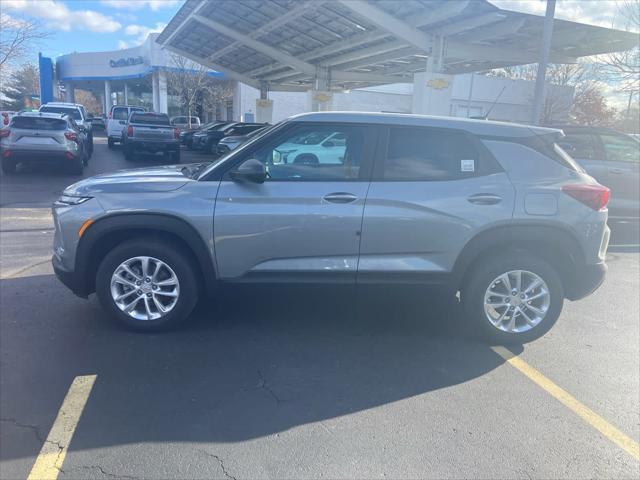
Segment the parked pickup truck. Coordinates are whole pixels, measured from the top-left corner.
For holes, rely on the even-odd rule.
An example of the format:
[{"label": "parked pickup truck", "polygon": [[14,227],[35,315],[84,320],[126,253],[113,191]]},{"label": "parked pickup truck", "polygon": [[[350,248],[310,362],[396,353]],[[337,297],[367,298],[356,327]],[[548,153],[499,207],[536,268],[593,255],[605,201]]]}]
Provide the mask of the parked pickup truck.
[{"label": "parked pickup truck", "polygon": [[126,127],[123,132],[123,149],[126,161],[135,161],[136,153],[145,152],[154,154],[160,152],[174,163],[180,163],[180,158],[179,129],[170,125],[170,119],[166,114],[149,112],[141,112],[135,111],[130,114]]}]

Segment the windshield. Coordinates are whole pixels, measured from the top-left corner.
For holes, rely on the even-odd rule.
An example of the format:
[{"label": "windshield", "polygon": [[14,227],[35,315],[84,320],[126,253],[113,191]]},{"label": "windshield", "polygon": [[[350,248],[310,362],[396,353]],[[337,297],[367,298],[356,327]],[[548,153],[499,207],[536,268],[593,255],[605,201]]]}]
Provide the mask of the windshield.
[{"label": "windshield", "polygon": [[46,105],[40,108],[40,112],[50,113],[54,113],[65,114],[71,116],[75,120],[82,120],[82,118],[79,109],[72,107],[68,107],[46,106]]}]

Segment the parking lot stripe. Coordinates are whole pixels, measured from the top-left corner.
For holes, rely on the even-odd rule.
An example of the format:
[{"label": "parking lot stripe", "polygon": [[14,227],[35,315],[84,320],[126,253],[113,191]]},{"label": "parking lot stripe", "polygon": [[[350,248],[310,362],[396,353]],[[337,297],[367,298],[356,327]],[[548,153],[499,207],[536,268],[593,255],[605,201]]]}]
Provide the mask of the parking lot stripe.
[{"label": "parking lot stripe", "polygon": [[622,432],[609,423],[603,418],[580,402],[570,394],[547,378],[541,373],[529,365],[506,348],[497,346],[499,347],[492,347],[495,352],[503,358],[513,367],[522,373],[552,396],[563,404],[577,415],[607,438],[640,462],[640,445]]},{"label": "parking lot stripe", "polygon": [[66,456],[67,450],[96,379],[96,375],[76,376],[69,389],[51,429],[31,470],[27,480],[53,480],[57,479]]}]

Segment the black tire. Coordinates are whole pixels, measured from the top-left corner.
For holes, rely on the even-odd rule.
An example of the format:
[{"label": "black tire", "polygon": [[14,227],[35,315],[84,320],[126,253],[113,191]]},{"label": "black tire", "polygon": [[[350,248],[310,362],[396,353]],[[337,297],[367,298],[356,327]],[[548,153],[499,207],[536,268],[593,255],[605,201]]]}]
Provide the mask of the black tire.
[{"label": "black tire", "polygon": [[88,165],[90,156],[86,151],[83,156],[83,165],[86,166]]},{"label": "black tire", "polygon": [[189,150],[193,150],[193,141],[194,140],[190,139],[186,142],[187,149]]},{"label": "black tire", "polygon": [[84,156],[80,157],[76,157],[69,161],[67,167],[70,174],[77,175],[82,175],[84,168]]},{"label": "black tire", "polygon": [[2,162],[1,164],[3,173],[8,174],[15,174],[17,169],[17,163],[15,160],[7,158],[2,158]]},{"label": "black tire", "polygon": [[[128,328],[140,331],[158,331],[172,328],[184,323],[188,318],[198,300],[198,287],[193,265],[174,243],[163,242],[150,238],[139,238],[124,242],[109,252],[99,266],[96,276],[96,293],[102,305],[109,313],[111,318],[120,324]],[[138,320],[121,311],[113,299],[111,293],[111,279],[114,272],[121,263],[137,256],[147,256],[155,258],[167,264],[175,273],[178,278],[180,291],[176,305],[165,316],[151,320]]]},{"label": "black tire", "polygon": [[176,150],[178,151],[174,151],[171,156],[172,162],[172,163],[177,164],[179,164],[181,161],[181,154],[180,150]]},{"label": "black tire", "polygon": [[89,135],[88,140],[88,144],[89,144],[87,160],[92,156],[94,148],[94,142],[93,135],[92,131]]},{"label": "black tire", "polygon": [[[482,261],[473,267],[461,293],[466,319],[476,334],[491,344],[523,344],[539,338],[551,329],[557,320],[562,310],[564,298],[564,290],[560,277],[554,268],[545,261],[526,252],[508,253],[501,257],[495,256]],[[503,331],[491,324],[484,310],[484,296],[491,283],[502,274],[514,270],[522,270],[531,272],[540,277],[546,283],[550,296],[549,306],[543,319],[535,327],[520,333]]]},{"label": "black tire", "polygon": [[134,161],[135,159],[133,150],[131,148],[124,146],[123,150],[124,154],[124,157],[126,161]]},{"label": "black tire", "polygon": [[112,138],[108,138],[108,148],[111,149],[114,147],[114,140]]}]

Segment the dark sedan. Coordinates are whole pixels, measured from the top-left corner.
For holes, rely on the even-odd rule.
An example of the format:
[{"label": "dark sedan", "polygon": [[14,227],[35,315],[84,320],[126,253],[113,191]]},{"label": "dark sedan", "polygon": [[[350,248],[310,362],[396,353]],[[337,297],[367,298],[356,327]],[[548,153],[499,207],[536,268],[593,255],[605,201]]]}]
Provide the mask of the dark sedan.
[{"label": "dark sedan", "polygon": [[198,132],[193,135],[193,149],[198,150],[217,155],[217,143],[223,138],[230,136],[246,135],[257,129],[263,128],[266,124],[250,123],[234,123]]},{"label": "dark sedan", "polygon": [[181,144],[187,146],[188,150],[193,148],[193,135],[198,132],[206,131],[206,130],[214,128],[218,128],[229,124],[234,122],[218,121],[214,121],[201,126],[196,129],[186,130],[181,130],[179,138]]}]

